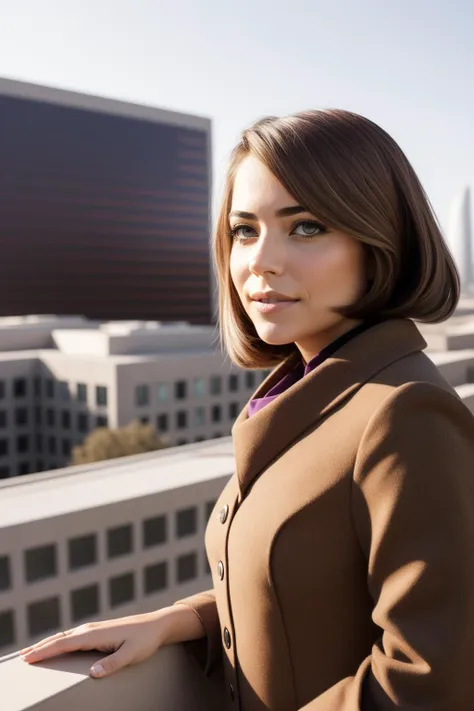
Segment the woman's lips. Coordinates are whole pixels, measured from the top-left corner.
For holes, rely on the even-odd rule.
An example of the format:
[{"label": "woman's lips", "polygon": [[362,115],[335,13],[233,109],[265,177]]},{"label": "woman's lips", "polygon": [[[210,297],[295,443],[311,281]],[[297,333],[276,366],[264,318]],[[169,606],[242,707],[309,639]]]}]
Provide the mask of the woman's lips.
[{"label": "woman's lips", "polygon": [[256,301],[252,301],[259,313],[264,313],[264,314],[277,312],[285,310],[293,305],[298,303],[298,300],[281,300],[269,302],[263,301]]}]

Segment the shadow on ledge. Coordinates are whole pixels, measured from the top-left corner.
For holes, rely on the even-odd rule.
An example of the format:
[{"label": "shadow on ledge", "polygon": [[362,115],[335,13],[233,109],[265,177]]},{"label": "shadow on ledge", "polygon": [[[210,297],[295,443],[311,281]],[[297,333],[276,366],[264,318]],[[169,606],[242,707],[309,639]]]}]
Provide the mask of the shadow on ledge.
[{"label": "shadow on ledge", "polygon": [[80,652],[59,656],[47,661],[29,665],[22,661],[16,653],[0,659],[0,711],[102,711],[106,709],[112,711],[221,711],[224,706],[224,686],[221,678],[208,679],[203,674],[199,666],[180,644],[162,648],[148,660],[138,665],[126,668],[109,677],[102,679],[94,679],[89,676],[90,666],[105,655],[97,652]]}]

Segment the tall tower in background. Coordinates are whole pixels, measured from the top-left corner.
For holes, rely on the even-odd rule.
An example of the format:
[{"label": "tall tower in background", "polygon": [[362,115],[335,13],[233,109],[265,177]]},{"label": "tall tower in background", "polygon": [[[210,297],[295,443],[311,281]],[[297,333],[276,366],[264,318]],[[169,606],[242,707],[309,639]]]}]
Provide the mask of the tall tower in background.
[{"label": "tall tower in background", "polygon": [[470,205],[470,189],[466,185],[454,200],[451,209],[448,235],[449,243],[461,277],[461,288],[462,292],[467,293],[473,289],[474,285],[474,279],[473,274],[474,270],[473,259],[472,234],[472,227]]}]

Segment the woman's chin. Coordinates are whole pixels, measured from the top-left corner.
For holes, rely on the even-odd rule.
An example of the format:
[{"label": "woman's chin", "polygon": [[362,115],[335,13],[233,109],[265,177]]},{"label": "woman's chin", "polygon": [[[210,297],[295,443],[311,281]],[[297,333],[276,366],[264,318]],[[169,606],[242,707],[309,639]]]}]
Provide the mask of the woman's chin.
[{"label": "woman's chin", "polygon": [[295,341],[294,335],[289,332],[288,330],[284,331],[283,329],[275,328],[260,328],[256,329],[260,339],[269,345],[279,346],[286,345]]}]

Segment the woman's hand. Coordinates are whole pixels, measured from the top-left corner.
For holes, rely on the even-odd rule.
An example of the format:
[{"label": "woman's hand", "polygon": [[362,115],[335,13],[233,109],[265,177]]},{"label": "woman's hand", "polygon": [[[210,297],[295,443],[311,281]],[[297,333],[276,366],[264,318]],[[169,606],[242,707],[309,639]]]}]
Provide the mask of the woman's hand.
[{"label": "woman's hand", "polygon": [[106,657],[95,663],[90,672],[93,677],[104,677],[114,673],[126,666],[140,663],[155,653],[161,645],[168,643],[174,635],[170,634],[171,622],[179,611],[174,608],[164,608],[157,611],[104,621],[91,622],[46,638],[27,648],[20,650],[20,657],[28,663],[40,661],[61,654],[81,650],[85,651],[96,650],[109,653]]}]

